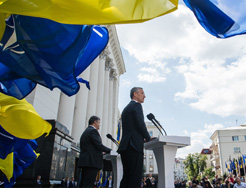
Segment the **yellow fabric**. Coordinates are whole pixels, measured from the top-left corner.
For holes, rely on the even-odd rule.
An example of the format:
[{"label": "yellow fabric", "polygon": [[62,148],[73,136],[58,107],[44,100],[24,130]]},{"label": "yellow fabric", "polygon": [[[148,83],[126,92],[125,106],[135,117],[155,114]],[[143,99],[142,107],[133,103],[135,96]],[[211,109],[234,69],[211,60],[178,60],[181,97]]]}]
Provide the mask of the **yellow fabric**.
[{"label": "yellow fabric", "polygon": [[[5,19],[10,16],[10,14],[2,13],[0,11],[0,41],[2,38],[3,34],[5,30],[6,24],[5,23]],[[1,7],[1,3],[0,1],[0,5]]]},{"label": "yellow fabric", "polygon": [[13,152],[9,154],[8,155],[5,159],[1,159],[0,157],[0,169],[6,176],[9,181],[10,181],[11,177],[12,179],[14,167],[13,164],[14,166],[13,161]]},{"label": "yellow fabric", "polygon": [[13,97],[8,96],[1,93],[0,94],[0,124],[6,131],[15,136],[19,138],[26,139],[35,139],[41,136],[46,133],[48,135],[52,127],[51,126],[48,122],[42,119],[35,110],[32,105],[28,103],[25,99],[19,100]]},{"label": "yellow fabric", "polygon": [[73,24],[84,24],[93,25],[127,23],[140,23],[171,12],[177,9],[178,5],[178,0],[0,0],[0,12],[5,13],[15,14],[46,18],[52,20],[62,23]]}]

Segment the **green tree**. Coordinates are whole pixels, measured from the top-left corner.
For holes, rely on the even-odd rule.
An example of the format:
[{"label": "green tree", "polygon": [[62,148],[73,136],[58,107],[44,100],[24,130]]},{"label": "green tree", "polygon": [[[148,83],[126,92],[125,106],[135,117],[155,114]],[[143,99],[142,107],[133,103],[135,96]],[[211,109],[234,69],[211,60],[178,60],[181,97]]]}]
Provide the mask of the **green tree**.
[{"label": "green tree", "polygon": [[190,179],[192,180],[195,177],[202,176],[206,168],[206,163],[207,157],[206,155],[202,155],[198,153],[194,153],[196,154],[188,154],[188,156],[184,162],[185,166],[185,171],[189,178]]},{"label": "green tree", "polygon": [[213,167],[212,167],[205,169],[204,174],[204,176],[207,176],[211,178],[209,179],[213,179],[215,176],[215,172],[213,171]]}]

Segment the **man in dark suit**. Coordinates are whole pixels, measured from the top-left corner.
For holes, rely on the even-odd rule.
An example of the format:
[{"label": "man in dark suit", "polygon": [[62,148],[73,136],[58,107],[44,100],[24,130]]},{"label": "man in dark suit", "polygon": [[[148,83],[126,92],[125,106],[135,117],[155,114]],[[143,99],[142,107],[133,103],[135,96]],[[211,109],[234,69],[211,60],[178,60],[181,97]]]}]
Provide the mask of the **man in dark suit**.
[{"label": "man in dark suit", "polygon": [[69,188],[75,188],[76,187],[75,184],[74,177],[72,177],[70,182],[69,183]]},{"label": "man in dark suit", "polygon": [[131,101],[124,109],[122,113],[122,126],[123,132],[122,137],[118,151],[120,153],[123,167],[123,177],[120,184],[120,188],[137,188],[141,187],[142,172],[143,166],[143,149],[144,141],[149,141],[151,138],[148,132],[144,121],[144,117],[141,103],[144,103],[145,95],[143,89],[139,87],[133,87],[130,92]]},{"label": "man in dark suit", "polygon": [[98,171],[103,168],[103,152],[110,152],[111,149],[106,147],[102,144],[102,141],[98,131],[100,127],[100,118],[96,116],[92,116],[89,120],[89,125],[83,133],[80,139],[80,155],[78,163],[78,166],[82,168],[82,172],[81,179],[80,187],[85,188],[93,188],[94,186],[94,182],[95,182]]}]

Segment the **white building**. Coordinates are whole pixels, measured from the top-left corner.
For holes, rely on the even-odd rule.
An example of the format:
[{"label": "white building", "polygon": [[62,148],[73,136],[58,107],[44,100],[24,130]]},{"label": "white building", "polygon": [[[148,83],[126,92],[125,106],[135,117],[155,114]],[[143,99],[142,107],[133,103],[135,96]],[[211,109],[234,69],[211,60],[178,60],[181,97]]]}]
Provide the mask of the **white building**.
[{"label": "white building", "polygon": [[82,132],[87,127],[90,116],[95,115],[101,118],[101,126],[100,132],[102,136],[103,143],[109,146],[113,146],[112,142],[106,138],[106,134],[109,133],[113,136],[116,136],[117,123],[119,118],[118,101],[119,80],[120,76],[126,71],[117,35],[116,30],[114,25],[107,26],[109,33],[109,42],[106,49],[94,61],[80,76],[84,79],[90,81],[90,90],[87,89],[84,84],[80,84],[80,90],[76,95],[69,97],[61,92],[58,88],[52,91],[39,85],[36,88],[26,99],[31,103],[43,119],[52,119],[56,120],[67,128],[71,137],[78,143]]},{"label": "white building", "polygon": [[224,129],[215,131],[210,138],[212,140],[212,144],[210,148],[212,151],[212,160],[214,168],[216,175],[222,176],[226,171],[228,173],[225,165],[225,161],[228,161],[229,159],[238,158],[239,155],[246,154],[246,125],[240,125],[242,126],[235,127],[231,127]]},{"label": "white building", "polygon": [[89,118],[93,115],[100,117],[101,121],[101,127],[99,131],[104,145],[116,150],[116,145],[105,136],[109,133],[115,138],[117,129],[118,121],[120,117],[120,113],[118,109],[119,83],[120,76],[126,71],[116,30],[114,25],[106,26],[109,32],[109,42],[107,46],[104,50],[93,62],[79,77],[89,81],[90,83],[90,90],[88,90],[84,84],[80,84],[80,90],[76,95],[69,97],[56,88],[52,91],[40,85],[38,85],[32,93],[26,97],[27,101],[32,104],[35,109],[42,118],[51,122],[53,129],[48,137],[38,139],[40,157],[37,160],[29,177],[36,175],[42,175],[42,180],[58,180],[64,177],[79,177],[78,163],[79,149],[78,145],[80,140],[80,136],[88,125]]},{"label": "white building", "polygon": [[[158,173],[157,165],[156,160],[154,154],[152,150],[144,150],[144,163],[145,173],[146,177],[149,173],[153,173],[151,174],[157,175]],[[157,137],[161,134],[158,129],[154,126],[152,122],[145,122],[146,124],[146,126],[148,130],[151,137]]]},{"label": "white building", "polygon": [[201,155],[206,155],[207,157],[206,164],[207,166],[205,167],[209,168],[213,166],[213,164],[211,160],[212,158],[212,151],[210,149],[206,148],[204,148],[203,150],[202,148]]},{"label": "white building", "polygon": [[188,180],[188,177],[186,173],[185,172],[185,165],[184,163],[185,159],[179,158],[175,158],[174,171],[174,180],[176,181],[180,180],[181,181]]}]

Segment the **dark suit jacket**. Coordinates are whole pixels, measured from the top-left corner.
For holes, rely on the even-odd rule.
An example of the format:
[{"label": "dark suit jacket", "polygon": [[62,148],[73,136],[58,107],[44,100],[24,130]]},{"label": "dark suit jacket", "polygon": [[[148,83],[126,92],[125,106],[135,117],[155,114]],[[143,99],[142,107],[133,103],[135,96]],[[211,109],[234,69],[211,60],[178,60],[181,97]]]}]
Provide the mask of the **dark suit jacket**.
[{"label": "dark suit jacket", "polygon": [[146,141],[150,141],[150,136],[148,132],[144,121],[144,117],[143,113],[142,106],[141,104],[134,101],[131,101],[124,109],[122,113],[122,128],[123,130],[122,137],[118,151],[119,153],[127,149],[128,145],[132,146],[136,151],[143,153],[143,149],[144,139],[146,139]]},{"label": "dark suit jacket", "polygon": [[83,133],[80,139],[80,155],[78,163],[79,168],[80,167],[92,167],[100,169],[102,169],[103,165],[103,156],[102,152],[110,152],[111,149],[108,148],[102,144],[101,138],[97,130],[91,126],[88,126],[84,132]]}]

